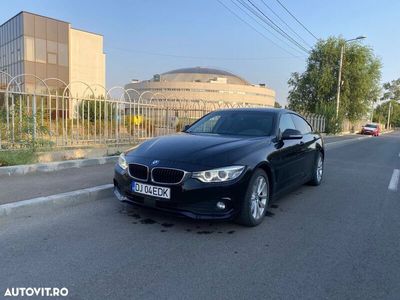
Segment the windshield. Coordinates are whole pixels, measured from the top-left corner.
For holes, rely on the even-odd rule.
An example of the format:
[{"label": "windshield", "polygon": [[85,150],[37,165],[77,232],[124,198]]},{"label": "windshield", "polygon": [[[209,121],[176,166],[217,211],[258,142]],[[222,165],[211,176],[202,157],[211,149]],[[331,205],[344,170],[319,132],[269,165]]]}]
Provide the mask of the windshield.
[{"label": "windshield", "polygon": [[377,125],[375,124],[366,124],[365,127],[376,128],[377,128]]},{"label": "windshield", "polygon": [[190,127],[186,132],[191,133],[201,133],[225,135],[261,136],[269,136],[272,132],[274,122],[274,114],[269,112],[251,111],[222,111],[209,114],[204,117]]}]

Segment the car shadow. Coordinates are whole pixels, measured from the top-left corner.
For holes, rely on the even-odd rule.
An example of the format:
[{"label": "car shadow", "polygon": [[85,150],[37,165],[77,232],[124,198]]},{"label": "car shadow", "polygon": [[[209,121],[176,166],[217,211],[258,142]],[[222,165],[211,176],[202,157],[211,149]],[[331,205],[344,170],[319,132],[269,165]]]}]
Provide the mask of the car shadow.
[{"label": "car shadow", "polygon": [[[153,209],[134,205],[127,203],[119,203],[119,207],[118,212],[128,218],[131,218],[130,223],[139,226],[152,226],[161,232],[165,233],[175,231],[185,232],[199,235],[220,234],[231,235],[241,230],[250,229],[250,227],[245,227],[236,223],[231,220],[198,220],[167,213]],[[278,205],[274,203],[270,207],[266,214],[266,217],[272,217]]]}]

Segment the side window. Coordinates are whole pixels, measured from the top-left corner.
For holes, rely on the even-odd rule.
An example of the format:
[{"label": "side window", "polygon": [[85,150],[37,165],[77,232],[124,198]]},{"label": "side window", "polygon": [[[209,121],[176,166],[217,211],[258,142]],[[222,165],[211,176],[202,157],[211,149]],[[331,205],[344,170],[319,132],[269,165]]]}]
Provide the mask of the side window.
[{"label": "side window", "polygon": [[292,114],[291,116],[296,127],[296,129],[300,131],[302,135],[303,134],[307,134],[312,132],[312,129],[310,125],[302,118],[297,115]]},{"label": "side window", "polygon": [[279,125],[279,129],[282,134],[286,129],[296,129],[295,124],[294,124],[292,119],[290,115],[288,114],[283,114],[280,119]]}]

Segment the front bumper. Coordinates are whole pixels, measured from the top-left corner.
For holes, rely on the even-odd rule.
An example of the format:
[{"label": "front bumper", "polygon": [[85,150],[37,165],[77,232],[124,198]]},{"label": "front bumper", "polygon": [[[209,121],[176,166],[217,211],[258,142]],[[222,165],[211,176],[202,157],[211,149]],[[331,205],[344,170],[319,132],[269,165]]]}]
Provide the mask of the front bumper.
[{"label": "front bumper", "polygon": [[[250,174],[246,172],[237,179],[231,182],[225,183],[203,183],[195,179],[190,178],[177,185],[165,185],[151,182],[151,180],[145,181],[136,181],[157,186],[169,187],[171,190],[171,199],[164,199],[131,192],[131,185],[133,180],[126,171],[123,170],[116,164],[114,178],[114,193],[120,201],[126,202],[163,211],[170,213],[195,219],[230,219],[234,218],[241,208],[242,201],[243,201],[250,178]],[[217,202],[224,202],[226,207],[222,210],[217,207]]]},{"label": "front bumper", "polygon": [[377,135],[378,133],[377,131],[367,130],[363,130],[362,129],[361,134],[368,135]]}]

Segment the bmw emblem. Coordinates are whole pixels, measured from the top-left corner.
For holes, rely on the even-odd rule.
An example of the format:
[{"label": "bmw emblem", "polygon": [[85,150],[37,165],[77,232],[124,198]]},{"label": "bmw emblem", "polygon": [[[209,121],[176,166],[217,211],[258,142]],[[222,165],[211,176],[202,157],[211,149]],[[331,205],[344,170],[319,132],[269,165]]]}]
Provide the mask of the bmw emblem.
[{"label": "bmw emblem", "polygon": [[158,160],[153,160],[151,164],[152,165],[154,166],[159,164],[160,161]]}]

